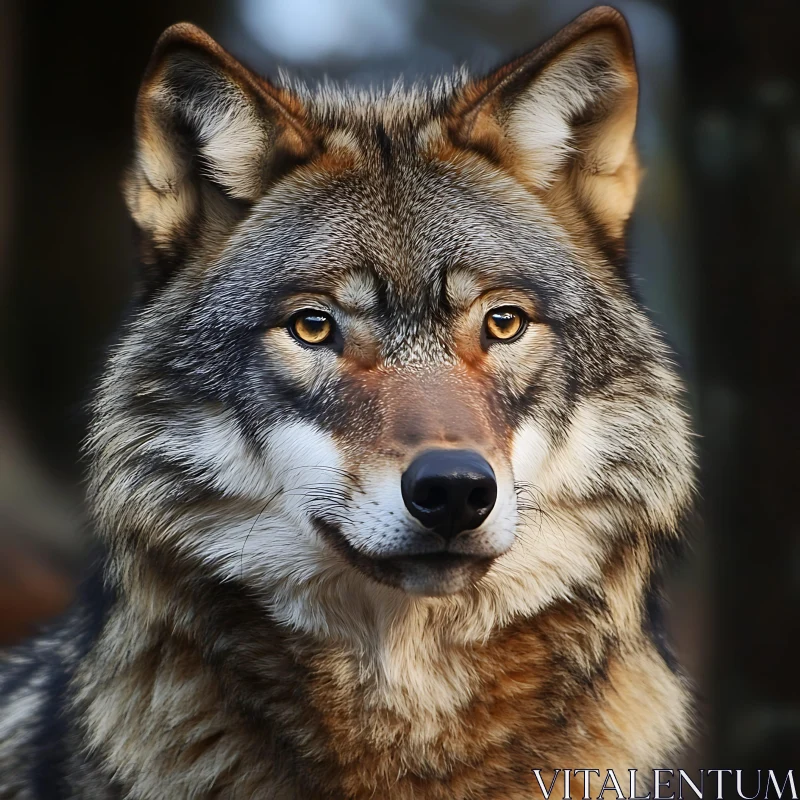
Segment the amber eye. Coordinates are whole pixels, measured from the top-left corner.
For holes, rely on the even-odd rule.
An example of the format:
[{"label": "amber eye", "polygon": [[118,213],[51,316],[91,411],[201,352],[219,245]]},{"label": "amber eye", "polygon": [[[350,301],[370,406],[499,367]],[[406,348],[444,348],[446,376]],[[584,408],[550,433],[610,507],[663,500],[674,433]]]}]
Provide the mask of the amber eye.
[{"label": "amber eye", "polygon": [[487,314],[484,324],[486,337],[490,340],[509,342],[515,339],[524,332],[527,322],[527,317],[521,309],[509,306],[494,309]]},{"label": "amber eye", "polygon": [[324,312],[313,310],[304,310],[294,315],[290,321],[288,327],[293,336],[301,342],[310,345],[322,345],[332,342],[335,326],[333,319]]}]

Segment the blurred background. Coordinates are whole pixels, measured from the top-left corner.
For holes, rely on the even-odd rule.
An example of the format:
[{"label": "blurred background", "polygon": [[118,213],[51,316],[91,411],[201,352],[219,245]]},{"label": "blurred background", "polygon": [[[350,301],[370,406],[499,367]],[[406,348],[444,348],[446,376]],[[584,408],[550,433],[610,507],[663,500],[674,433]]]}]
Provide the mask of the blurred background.
[{"label": "blurred background", "polygon": [[[688,382],[701,453],[701,500],[690,552],[668,577],[669,623],[680,659],[698,687],[706,721],[695,752],[675,766],[789,769],[800,762],[800,495],[799,378],[800,263],[800,3],[795,0],[618,1],[632,28],[642,82],[638,136],[646,173],[631,233],[632,267],[645,303],[671,342]],[[466,62],[481,71],[540,42],[593,3],[577,0],[158,0],[54,3],[47,0],[2,0],[0,26],[0,640],[10,641],[67,603],[87,538],[82,520],[82,464],[79,452],[87,421],[86,402],[131,292],[135,266],[131,230],[118,187],[131,151],[132,113],[139,79],[158,35],[168,24],[185,19],[198,23],[255,70],[270,76],[281,65],[312,81],[323,76],[359,83],[380,83],[401,74],[411,79]]]}]

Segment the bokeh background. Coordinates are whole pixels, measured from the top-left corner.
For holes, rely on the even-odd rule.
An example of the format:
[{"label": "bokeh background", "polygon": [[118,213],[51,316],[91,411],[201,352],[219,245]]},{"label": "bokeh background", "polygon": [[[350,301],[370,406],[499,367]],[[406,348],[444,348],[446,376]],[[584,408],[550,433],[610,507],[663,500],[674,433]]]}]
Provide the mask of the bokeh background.
[{"label": "bokeh background", "polygon": [[[669,622],[680,658],[697,686],[706,722],[695,751],[678,767],[785,768],[800,767],[800,476],[799,329],[800,319],[800,3],[795,0],[618,0],[632,27],[641,77],[639,142],[647,172],[631,232],[632,267],[644,301],[671,342],[687,379],[701,454],[701,497],[690,552],[671,572]],[[3,0],[0,4],[0,639],[18,637],[34,618],[54,612],[69,598],[71,577],[79,572],[87,536],[82,511],[81,441],[85,432],[87,398],[130,296],[135,268],[132,234],[118,186],[131,151],[132,113],[137,85],[157,36],[168,24],[185,19],[198,23],[255,70],[270,76],[282,65],[312,81],[323,76],[360,83],[381,83],[403,73],[408,80],[465,63],[481,71],[540,42],[591,4],[582,0],[158,0],[53,3],[49,0]]]}]

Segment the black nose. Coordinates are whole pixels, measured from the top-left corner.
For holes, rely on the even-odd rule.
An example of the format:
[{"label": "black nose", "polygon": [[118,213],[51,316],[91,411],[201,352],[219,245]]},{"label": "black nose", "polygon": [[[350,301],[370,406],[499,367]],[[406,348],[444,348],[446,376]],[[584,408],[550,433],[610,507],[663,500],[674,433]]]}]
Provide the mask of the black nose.
[{"label": "black nose", "polygon": [[415,459],[402,476],[401,486],[404,502],[410,513],[426,527],[449,539],[464,531],[478,528],[488,516],[495,504],[498,484],[490,464],[475,451],[442,449],[424,452]]}]

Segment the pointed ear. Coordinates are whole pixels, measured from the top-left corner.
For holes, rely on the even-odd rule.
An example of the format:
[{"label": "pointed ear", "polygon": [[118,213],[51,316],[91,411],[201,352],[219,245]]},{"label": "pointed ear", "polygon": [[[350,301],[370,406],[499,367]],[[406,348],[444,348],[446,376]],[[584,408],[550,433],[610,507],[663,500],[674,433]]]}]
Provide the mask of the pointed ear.
[{"label": "pointed ear", "polygon": [[219,247],[253,202],[263,195],[271,182],[289,167],[308,158],[314,148],[313,138],[303,125],[303,110],[299,101],[287,91],[275,88],[249,71],[197,27],[184,23],[170,27],[160,38],[142,84],[137,103],[135,133],[135,160],[125,180],[125,196],[130,212],[142,233],[143,259],[161,281],[171,269],[197,254],[207,254]]},{"label": "pointed ear", "polygon": [[630,32],[622,15],[611,7],[597,7],[584,13],[538,49],[502,67],[484,79],[468,86],[456,109],[450,132],[458,144],[483,151],[510,169],[536,192],[562,197],[565,188],[571,191],[580,209],[589,211],[614,239],[621,236],[633,206],[639,178],[637,157],[633,138],[637,111],[638,85]]}]

